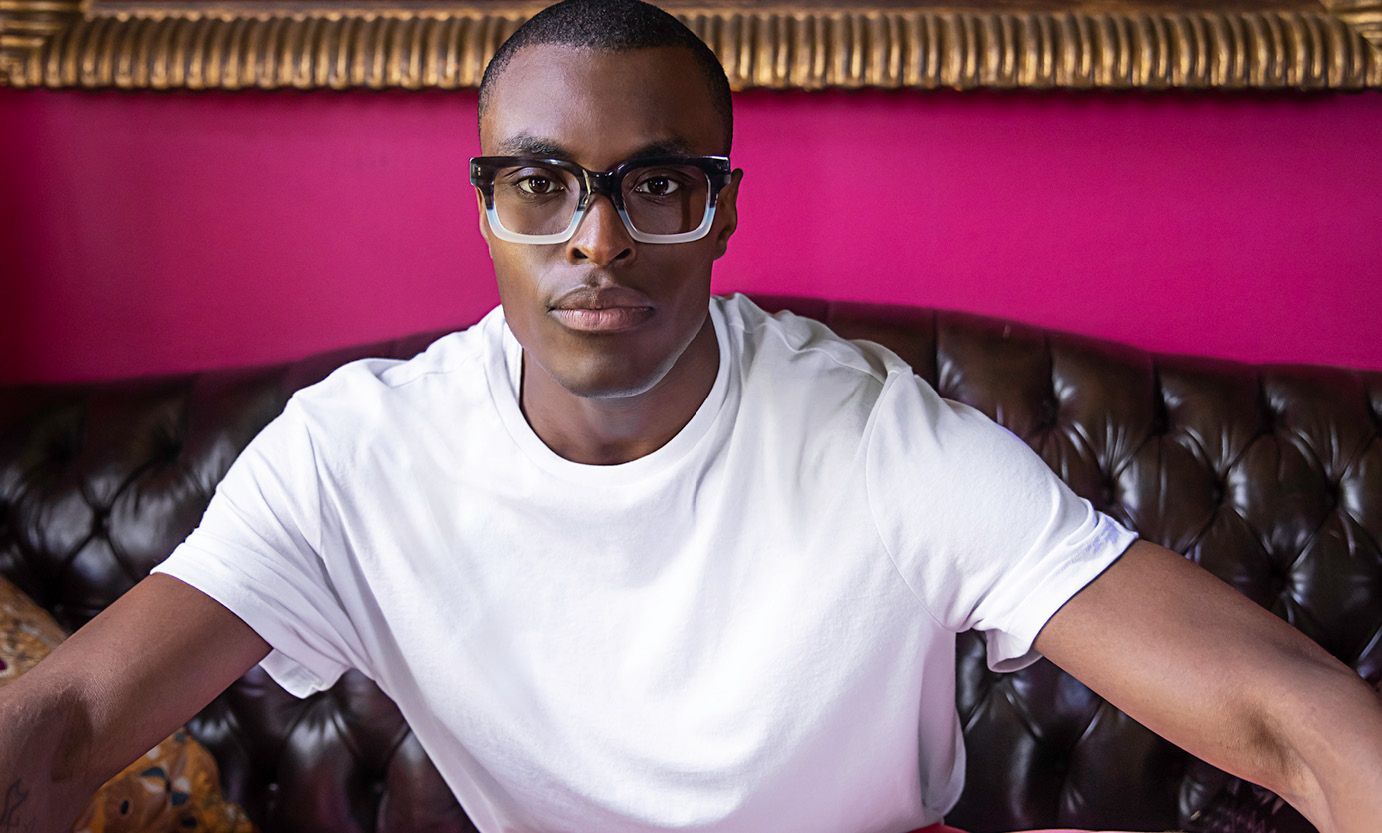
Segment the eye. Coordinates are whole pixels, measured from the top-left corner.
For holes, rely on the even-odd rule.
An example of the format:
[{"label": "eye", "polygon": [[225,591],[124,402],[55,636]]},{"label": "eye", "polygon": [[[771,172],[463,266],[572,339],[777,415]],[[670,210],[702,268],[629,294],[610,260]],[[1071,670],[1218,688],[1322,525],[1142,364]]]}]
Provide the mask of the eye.
[{"label": "eye", "polygon": [[648,194],[654,196],[667,196],[679,190],[681,185],[669,175],[651,175],[640,181],[633,190],[638,193]]},{"label": "eye", "polygon": [[533,195],[550,195],[562,190],[562,186],[552,178],[541,175],[528,175],[517,180],[516,185],[523,192]]}]

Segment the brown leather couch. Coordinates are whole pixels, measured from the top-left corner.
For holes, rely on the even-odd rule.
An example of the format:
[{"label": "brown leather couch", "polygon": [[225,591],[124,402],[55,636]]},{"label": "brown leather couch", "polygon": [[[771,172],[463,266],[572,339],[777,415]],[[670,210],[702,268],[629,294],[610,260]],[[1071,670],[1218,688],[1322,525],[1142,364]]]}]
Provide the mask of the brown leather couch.
[{"label": "brown leather couch", "polygon": [[[759,298],[769,308],[787,307],[823,320],[843,335],[879,341],[898,352],[945,396],[975,405],[1025,439],[1073,489],[1150,539],[1187,555],[1311,637],[1376,686],[1382,674],[1382,373],[1304,366],[1256,366],[1200,358],[1163,356],[1120,345],[962,313],[793,299]],[[257,431],[281,410],[289,394],[349,360],[366,356],[410,357],[440,332],[324,354],[276,366],[94,384],[0,387],[0,571],[75,629],[136,583],[196,525],[219,478]],[[1047,826],[1295,832],[1311,828],[1263,791],[1226,776],[1162,741],[1046,661],[1010,676],[988,672],[980,638],[960,635],[958,707],[969,749],[967,791],[947,821],[976,832]],[[298,701],[255,668],[213,702],[190,725],[219,758],[227,791],[268,833],[458,831],[474,830],[389,700],[366,677],[350,671],[332,690]]]}]

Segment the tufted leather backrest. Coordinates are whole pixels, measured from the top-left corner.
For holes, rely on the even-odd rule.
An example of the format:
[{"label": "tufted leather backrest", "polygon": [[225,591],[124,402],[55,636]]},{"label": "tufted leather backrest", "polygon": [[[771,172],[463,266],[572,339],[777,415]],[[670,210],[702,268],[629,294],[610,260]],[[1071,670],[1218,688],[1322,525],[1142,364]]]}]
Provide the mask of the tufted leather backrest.
[{"label": "tufted leather backrest", "polygon": [[[1382,675],[1382,373],[1302,366],[1256,366],[1188,357],[1159,356],[1108,342],[963,313],[797,299],[758,298],[769,309],[789,308],[824,321],[844,336],[878,341],[896,351],[944,396],[974,405],[1026,440],[1076,492],[1155,542],[1182,552],[1307,634],[1376,686]],[[0,570],[72,629],[83,624],[140,579],[193,529],[229,464],[295,391],[355,357],[411,357],[440,335],[439,331],[268,367],[106,383],[0,388]],[[1272,815],[1272,797],[1195,760],[1147,731],[1046,661],[1007,676],[987,671],[982,640],[960,635],[958,706],[969,750],[967,789],[949,821],[975,832],[1051,826],[1309,831],[1289,809]],[[333,689],[298,701],[255,668],[209,705],[190,726],[219,759],[227,791],[268,833],[456,831],[474,830],[392,704],[365,676],[349,671]]]}]

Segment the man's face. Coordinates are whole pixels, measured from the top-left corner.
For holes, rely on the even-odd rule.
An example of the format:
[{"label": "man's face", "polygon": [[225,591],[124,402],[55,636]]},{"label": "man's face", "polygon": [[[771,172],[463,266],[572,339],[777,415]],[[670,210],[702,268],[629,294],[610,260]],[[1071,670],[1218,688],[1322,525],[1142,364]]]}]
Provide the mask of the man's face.
[{"label": "man's face", "polygon": [[[741,170],[721,192],[712,227],[705,237],[688,243],[652,244],[633,241],[607,196],[592,196],[589,210],[571,240],[560,244],[513,243],[494,237],[480,202],[480,227],[491,252],[507,324],[525,350],[531,373],[533,361],[565,389],[584,398],[632,397],[653,389],[676,363],[706,321],[712,262],[722,254],[736,225],[736,197]],[[723,155],[723,123],[689,49],[661,48],[616,52],[540,44],[517,51],[496,82],[480,130],[482,154],[563,157],[593,171],[603,171],[656,145],[682,155]],[[601,330],[591,316],[560,311],[583,289],[610,289],[604,300],[634,308],[604,315],[616,323]]]}]

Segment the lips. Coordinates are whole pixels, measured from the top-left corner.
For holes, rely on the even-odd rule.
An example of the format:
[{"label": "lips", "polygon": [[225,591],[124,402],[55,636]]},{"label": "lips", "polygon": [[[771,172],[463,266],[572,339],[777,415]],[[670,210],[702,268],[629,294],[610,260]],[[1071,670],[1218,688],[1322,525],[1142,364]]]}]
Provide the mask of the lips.
[{"label": "lips", "polygon": [[582,332],[616,332],[635,328],[649,320],[655,313],[654,305],[644,294],[624,287],[595,287],[581,286],[565,294],[552,306],[549,313],[567,328]]}]

